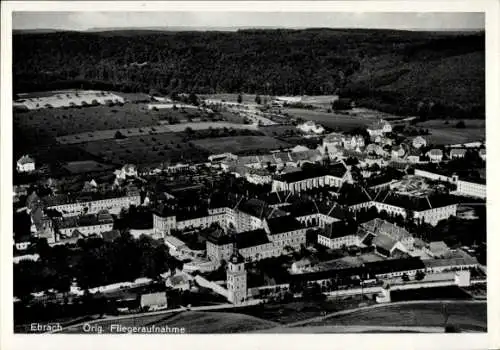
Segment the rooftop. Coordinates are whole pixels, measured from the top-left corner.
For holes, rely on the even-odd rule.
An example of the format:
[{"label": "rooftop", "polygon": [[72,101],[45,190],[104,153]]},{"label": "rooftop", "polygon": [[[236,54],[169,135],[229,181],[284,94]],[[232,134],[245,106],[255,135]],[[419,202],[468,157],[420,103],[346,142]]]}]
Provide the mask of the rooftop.
[{"label": "rooftop", "polygon": [[391,238],[397,241],[411,236],[411,234],[405,229],[396,225],[386,221],[379,218],[374,218],[376,219],[371,220],[360,225],[360,228],[368,232],[372,233],[376,235],[383,235]]},{"label": "rooftop", "polygon": [[287,216],[282,216],[266,220],[271,234],[277,234],[281,233],[294,231],[302,229],[303,225],[294,217],[290,215],[285,215]]},{"label": "rooftop", "polygon": [[395,272],[414,270],[425,269],[425,265],[420,258],[409,258],[407,259],[392,259],[365,263],[365,267],[374,274],[379,274]]}]

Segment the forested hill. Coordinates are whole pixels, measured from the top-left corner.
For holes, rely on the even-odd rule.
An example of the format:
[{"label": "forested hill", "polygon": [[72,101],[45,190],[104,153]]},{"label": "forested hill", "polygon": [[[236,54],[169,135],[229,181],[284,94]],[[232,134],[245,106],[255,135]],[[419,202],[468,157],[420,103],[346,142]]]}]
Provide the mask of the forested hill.
[{"label": "forested hill", "polygon": [[389,111],[410,114],[425,106],[435,106],[435,112],[476,117],[484,117],[484,33],[449,33],[382,30],[350,30],[311,29],[307,30],[242,30],[235,32],[171,32],[149,31],[115,31],[91,33],[63,32],[36,34],[13,34],[14,91],[19,92],[78,87],[110,88],[125,91],[148,91],[152,88],[164,93],[193,91],[198,93],[241,92],[277,95],[310,95],[339,93],[347,97],[355,97],[358,104]]}]

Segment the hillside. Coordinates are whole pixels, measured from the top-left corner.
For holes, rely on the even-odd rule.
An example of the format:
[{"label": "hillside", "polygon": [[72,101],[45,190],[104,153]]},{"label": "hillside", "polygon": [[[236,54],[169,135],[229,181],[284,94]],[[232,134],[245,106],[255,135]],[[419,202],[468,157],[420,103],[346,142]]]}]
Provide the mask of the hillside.
[{"label": "hillside", "polygon": [[148,92],[152,89],[165,93],[194,91],[201,94],[240,92],[279,95],[324,95],[337,93],[355,99],[358,105],[407,114],[421,113],[432,117],[453,116],[473,118],[484,116],[484,33],[449,33],[382,30],[285,29],[271,30],[258,29],[232,32],[170,32],[148,31],[69,32],[17,34],[13,35],[14,81],[14,92],[20,92],[66,88],[92,88],[113,89],[125,92]]}]

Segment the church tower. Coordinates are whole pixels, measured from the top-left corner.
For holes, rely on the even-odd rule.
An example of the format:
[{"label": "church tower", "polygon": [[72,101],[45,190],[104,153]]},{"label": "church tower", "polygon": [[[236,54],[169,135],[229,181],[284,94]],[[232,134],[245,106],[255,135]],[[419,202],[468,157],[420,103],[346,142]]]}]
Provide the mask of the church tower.
[{"label": "church tower", "polygon": [[246,299],[247,295],[247,273],[245,267],[244,259],[233,244],[233,253],[230,257],[228,262],[227,273],[227,277],[228,299],[231,303],[236,304],[242,303]]}]

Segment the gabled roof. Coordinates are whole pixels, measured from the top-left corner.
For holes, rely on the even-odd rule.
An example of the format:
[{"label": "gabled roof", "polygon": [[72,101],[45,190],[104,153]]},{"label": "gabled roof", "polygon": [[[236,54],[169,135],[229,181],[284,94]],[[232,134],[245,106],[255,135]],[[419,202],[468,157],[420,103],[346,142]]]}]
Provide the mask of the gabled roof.
[{"label": "gabled roof", "polygon": [[276,234],[287,232],[295,231],[303,228],[303,226],[297,219],[290,215],[278,217],[276,218],[268,219],[267,222],[271,235]]},{"label": "gabled roof", "polygon": [[248,231],[239,233],[232,235],[238,249],[243,249],[257,246],[265,244],[270,243],[266,232],[262,229],[258,229],[256,230]]},{"label": "gabled roof", "polygon": [[443,156],[443,154],[442,150],[438,149],[432,149],[427,153],[431,156]]},{"label": "gabled roof", "polygon": [[374,219],[359,225],[368,232],[372,233],[378,236],[383,235],[391,238],[397,241],[411,236],[411,234],[405,229],[396,225],[386,221],[379,218]]},{"label": "gabled roof", "polygon": [[34,160],[34,159],[27,155],[23,155],[17,162],[18,164],[23,165],[36,162]]}]

